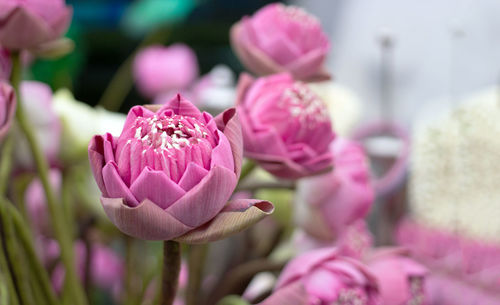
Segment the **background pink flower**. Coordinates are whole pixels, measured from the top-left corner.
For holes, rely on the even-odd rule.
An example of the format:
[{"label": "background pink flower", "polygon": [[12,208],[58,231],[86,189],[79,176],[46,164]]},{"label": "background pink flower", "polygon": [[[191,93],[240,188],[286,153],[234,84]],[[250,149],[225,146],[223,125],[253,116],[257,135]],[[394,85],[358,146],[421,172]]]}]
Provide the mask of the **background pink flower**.
[{"label": "background pink flower", "polygon": [[400,249],[388,249],[384,250],[378,250],[378,253],[374,253],[368,264],[369,268],[378,280],[382,304],[387,305],[418,304],[426,304],[425,288],[425,282],[428,271],[425,267],[404,255],[404,251]]},{"label": "background pink flower", "polygon": [[299,304],[303,305],[350,304],[358,304],[371,305],[380,304],[378,300],[378,292],[376,279],[363,264],[349,257],[340,256],[335,248],[326,248],[308,252],[299,256],[291,261],[282,272],[277,283],[273,294],[261,304],[266,305]]},{"label": "background pink flower", "polygon": [[49,1],[31,0],[2,0],[0,3],[0,45],[12,50],[16,50],[33,48],[56,39],[66,31],[70,23],[72,14],[72,9],[65,5],[65,0],[53,0]]},{"label": "background pink flower", "polygon": [[335,137],[325,103],[310,90],[305,83],[294,81],[290,74],[285,73],[259,78],[255,80],[245,74],[241,76],[238,84],[237,107],[241,120],[246,156],[259,162],[261,166],[275,176],[290,179],[299,178],[328,170],[333,161],[329,146]]},{"label": "background pink flower", "polygon": [[170,92],[171,96],[179,92],[179,90],[186,90],[194,81],[198,75],[198,65],[196,55],[191,48],[183,44],[175,44],[168,47],[158,45],[145,48],[138,53],[135,59],[133,69],[135,80],[140,91],[147,97],[153,98],[160,94]]},{"label": "background pink flower", "polygon": [[305,79],[309,78],[324,79],[330,77],[323,67],[326,56],[329,50],[329,40],[323,31],[319,22],[314,16],[310,15],[300,8],[293,6],[288,6],[278,3],[273,3],[262,8],[250,17],[245,17],[231,28],[231,43],[236,53],[247,69],[259,75],[265,75],[288,71],[297,79]]}]

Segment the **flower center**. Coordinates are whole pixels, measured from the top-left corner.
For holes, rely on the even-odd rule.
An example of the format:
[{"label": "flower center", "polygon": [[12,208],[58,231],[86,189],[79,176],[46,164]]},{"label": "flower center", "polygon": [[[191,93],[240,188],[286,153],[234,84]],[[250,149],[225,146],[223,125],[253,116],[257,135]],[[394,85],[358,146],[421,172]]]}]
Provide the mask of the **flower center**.
[{"label": "flower center", "polygon": [[329,114],[326,105],[322,99],[321,99],[302,82],[295,82],[291,87],[284,90],[281,96],[279,104],[280,107],[287,110],[291,115],[291,116],[296,118],[303,124],[311,129],[315,128],[317,123],[329,122]]},{"label": "flower center", "polygon": [[341,291],[339,295],[337,300],[332,303],[331,305],[364,305],[368,304],[368,301],[366,296],[358,289],[347,289],[342,291]]},{"label": "flower center", "polygon": [[424,304],[424,300],[425,298],[424,293],[423,282],[423,278],[421,277],[411,277],[410,280],[410,288],[411,298],[408,302],[407,305],[419,305]]},{"label": "flower center", "polygon": [[152,117],[137,117],[135,124],[135,139],[156,150],[171,152],[195,145],[208,138],[209,132],[204,124],[194,118],[180,115],[164,116],[159,116],[155,115]]}]

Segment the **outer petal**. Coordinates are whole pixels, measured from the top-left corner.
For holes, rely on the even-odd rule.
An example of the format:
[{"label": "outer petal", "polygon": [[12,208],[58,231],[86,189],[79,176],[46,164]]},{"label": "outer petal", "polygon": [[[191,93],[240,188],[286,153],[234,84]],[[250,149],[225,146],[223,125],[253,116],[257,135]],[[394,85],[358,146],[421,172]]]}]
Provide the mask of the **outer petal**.
[{"label": "outer petal", "polygon": [[276,291],[262,302],[258,305],[308,305],[308,298],[305,289],[302,284],[298,281],[290,284],[284,287],[283,287]]},{"label": "outer petal", "polygon": [[248,43],[244,36],[244,25],[241,21],[233,25],[230,31],[230,38],[233,49],[245,66],[251,71],[259,75],[266,75],[285,71],[286,69],[278,64],[264,53],[255,47]]},{"label": "outer petal", "polygon": [[222,131],[227,138],[230,144],[233,155],[234,165],[234,170],[236,174],[238,180],[241,170],[243,154],[243,140],[241,126],[238,115],[235,108],[231,108],[226,110],[222,113],[218,115],[215,119],[218,129]]},{"label": "outer petal", "polygon": [[209,171],[208,175],[204,177],[201,181],[183,196],[169,207],[166,211],[181,222],[191,227],[197,227],[207,222],[217,215],[222,209],[233,192],[237,182],[235,173],[223,167],[217,166]]},{"label": "outer petal", "polygon": [[[307,79],[318,76],[320,71],[323,73],[322,67],[329,49],[319,48],[299,57],[296,61],[286,67],[297,79]],[[326,80],[331,79],[328,77]]]},{"label": "outer petal", "polygon": [[271,202],[252,199],[239,199],[231,202],[211,221],[207,224],[192,231],[176,239],[178,241],[191,244],[210,242],[218,240],[239,232],[247,228],[256,223],[266,216],[270,215],[274,211],[274,207]]},{"label": "outer petal", "polygon": [[[114,140],[111,134],[108,133],[102,136],[98,135],[94,136],[91,140],[89,144],[88,151],[90,164],[93,175],[99,188],[103,194],[103,196],[108,196],[103,179],[102,172],[103,167],[106,163],[105,156],[105,150],[107,150],[105,147],[113,146],[113,142]],[[109,141],[108,145],[104,144]]]},{"label": "outer petal", "polygon": [[137,207],[129,207],[121,198],[108,198],[102,197],[101,199],[105,212],[113,223],[124,233],[137,238],[148,240],[170,240],[179,236],[193,229],[177,220],[154,203],[148,200],[143,201]]},{"label": "outer petal", "polygon": [[118,172],[116,162],[112,161],[103,166],[102,173],[103,180],[107,194],[112,198],[124,198],[127,204],[134,206],[138,205],[138,202],[135,197],[130,190],[125,184],[120,176]]}]

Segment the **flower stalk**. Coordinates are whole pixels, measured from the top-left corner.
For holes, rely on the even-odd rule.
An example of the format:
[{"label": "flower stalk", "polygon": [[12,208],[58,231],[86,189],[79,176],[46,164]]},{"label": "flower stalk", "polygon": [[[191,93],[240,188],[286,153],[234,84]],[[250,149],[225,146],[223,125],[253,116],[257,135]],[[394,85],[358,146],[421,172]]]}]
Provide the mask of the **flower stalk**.
[{"label": "flower stalk", "polygon": [[180,272],[181,260],[181,254],[180,245],[178,242],[169,240],[170,241],[164,241],[164,254],[163,261],[161,289],[162,293],[159,305],[172,305],[175,298],[178,285],[179,276]]}]

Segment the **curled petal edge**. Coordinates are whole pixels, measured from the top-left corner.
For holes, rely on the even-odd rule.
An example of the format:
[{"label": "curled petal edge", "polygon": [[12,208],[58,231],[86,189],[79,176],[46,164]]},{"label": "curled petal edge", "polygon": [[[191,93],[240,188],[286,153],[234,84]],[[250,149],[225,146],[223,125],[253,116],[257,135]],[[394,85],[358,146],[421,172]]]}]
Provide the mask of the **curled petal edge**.
[{"label": "curled petal edge", "polygon": [[243,230],[258,222],[265,217],[273,213],[274,209],[273,204],[267,201],[252,199],[241,199],[229,202],[223,210],[208,223],[193,230],[175,239],[176,241],[189,244],[198,244],[220,240]]}]

